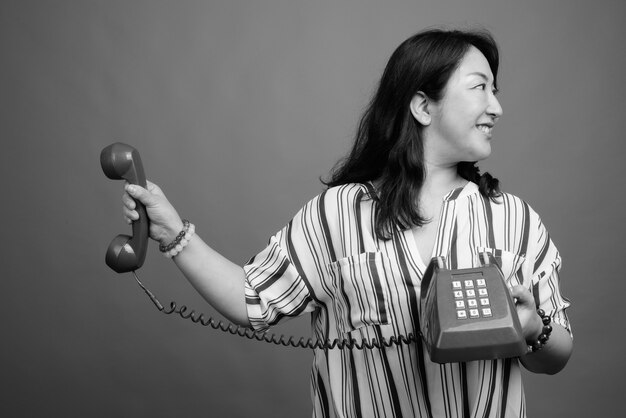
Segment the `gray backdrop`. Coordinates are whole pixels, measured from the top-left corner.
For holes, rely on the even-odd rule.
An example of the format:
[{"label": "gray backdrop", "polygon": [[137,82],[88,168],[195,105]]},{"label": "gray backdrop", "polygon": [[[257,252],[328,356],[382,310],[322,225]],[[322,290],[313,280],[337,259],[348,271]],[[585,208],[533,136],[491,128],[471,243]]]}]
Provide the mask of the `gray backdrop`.
[{"label": "gray backdrop", "polygon": [[[621,377],[625,370],[623,325],[619,325],[626,291],[623,269],[625,227],[622,221],[624,134],[625,5],[620,1],[321,1],[265,0],[248,1],[1,1],[0,6],[0,118],[2,198],[1,278],[0,415],[16,417],[262,416],[281,417],[309,416],[309,351],[276,347],[219,333],[158,312],[129,275],[116,275],[103,264],[105,249],[115,234],[130,232],[121,215],[122,184],[105,179],[99,165],[100,149],[117,140],[139,148],[149,178],[160,184],[184,216],[196,222],[199,234],[230,259],[243,263],[310,198],[323,189],[318,181],[348,148],[357,121],[394,47],[413,33],[431,25],[482,26],[492,31],[502,47],[501,98],[504,114],[495,131],[493,156],[481,166],[499,177],[505,189],[527,200],[542,216],[564,258],[562,289],[574,303],[570,312],[575,334],[575,352],[566,370],[555,376],[526,375],[529,416],[536,417],[609,416],[622,407]],[[165,304],[172,300],[213,313],[152,243],[140,277]],[[299,319],[279,328],[282,333],[308,336],[308,318]]]}]

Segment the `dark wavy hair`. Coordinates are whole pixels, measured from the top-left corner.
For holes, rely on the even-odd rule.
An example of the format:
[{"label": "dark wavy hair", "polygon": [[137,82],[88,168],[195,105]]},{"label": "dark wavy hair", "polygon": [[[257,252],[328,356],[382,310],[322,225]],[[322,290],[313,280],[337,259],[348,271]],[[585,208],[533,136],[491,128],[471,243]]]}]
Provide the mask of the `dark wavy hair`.
[{"label": "dark wavy hair", "polygon": [[[380,181],[377,195],[372,197],[378,202],[375,231],[380,239],[390,239],[395,226],[399,226],[402,230],[424,225],[428,220],[423,217],[416,203],[425,177],[423,141],[421,135],[422,125],[414,119],[410,110],[410,103],[415,94],[420,91],[436,102],[442,99],[447,82],[470,47],[475,46],[486,58],[494,77],[495,87],[499,63],[499,54],[497,44],[489,32],[482,30],[471,31],[431,29],[416,34],[405,41],[394,51],[387,64],[375,93],[360,120],[352,148],[348,155],[337,163],[331,172],[328,181],[321,180],[328,188],[350,183],[363,183],[376,180]],[[477,184],[482,195],[495,200],[500,193],[498,180],[487,173],[481,174],[475,162],[458,162],[457,169],[460,176]]]}]

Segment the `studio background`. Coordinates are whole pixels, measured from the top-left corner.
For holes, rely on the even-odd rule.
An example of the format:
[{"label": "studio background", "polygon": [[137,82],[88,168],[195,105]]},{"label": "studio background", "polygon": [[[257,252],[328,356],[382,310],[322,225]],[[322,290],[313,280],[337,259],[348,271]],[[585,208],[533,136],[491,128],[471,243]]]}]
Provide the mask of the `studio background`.
[{"label": "studio background", "polygon": [[[0,283],[1,371],[0,412],[2,416],[124,417],[173,416],[198,417],[310,417],[309,374],[311,351],[272,346],[212,331],[179,318],[160,314],[129,275],[117,275],[104,264],[104,253],[114,235],[131,232],[121,215],[122,183],[105,178],[98,163],[101,149],[115,141],[130,143],[140,151],[148,178],[158,183],[183,216],[193,221],[202,237],[225,256],[243,265],[305,202],[323,190],[319,180],[348,149],[358,120],[394,48],[411,34],[430,26],[484,27],[493,32],[501,47],[500,98],[504,113],[494,132],[492,157],[480,166],[500,179],[504,189],[527,200],[541,215],[563,257],[562,288],[574,304],[569,311],[575,334],[575,351],[566,370],[555,376],[525,375],[529,417],[607,417],[623,409],[624,337],[622,317],[626,287],[624,279],[623,162],[625,154],[625,7],[622,1],[295,1],[291,0],[229,1],[47,1],[1,0],[0,5],[0,116],[2,203]],[[173,300],[208,313],[214,313],[152,243],[139,277],[166,304]],[[309,318],[301,318],[277,329],[289,335],[309,336]]]}]

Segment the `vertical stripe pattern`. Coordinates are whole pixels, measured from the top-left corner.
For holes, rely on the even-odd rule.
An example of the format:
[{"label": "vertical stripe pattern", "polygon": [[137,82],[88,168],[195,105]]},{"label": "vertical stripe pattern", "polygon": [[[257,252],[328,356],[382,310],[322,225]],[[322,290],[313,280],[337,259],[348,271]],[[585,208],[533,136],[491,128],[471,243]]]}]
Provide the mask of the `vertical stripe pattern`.
[{"label": "vertical stripe pattern", "polygon": [[[266,329],[290,317],[311,313],[313,337],[324,340],[341,339],[372,340],[416,333],[419,328],[419,311],[420,284],[426,268],[411,231],[396,230],[389,241],[378,240],[374,232],[376,207],[372,185],[350,184],[329,189],[307,203],[283,229],[271,237],[266,248],[252,258],[244,268],[246,275],[246,300],[251,324],[257,329]],[[389,347],[358,350],[320,349],[314,351],[311,378],[313,417],[524,417],[526,413],[519,361],[515,359],[494,360],[442,365],[431,362],[421,342]],[[503,194],[497,202],[482,198],[475,183],[450,192],[443,201],[433,256],[444,256],[450,268],[468,268],[480,265],[479,254],[489,252],[496,258],[507,281],[512,284],[521,284],[532,290],[537,304],[569,330],[569,323],[565,310],[571,303],[561,294],[559,273],[561,258],[538,215],[524,202],[513,195]]]}]

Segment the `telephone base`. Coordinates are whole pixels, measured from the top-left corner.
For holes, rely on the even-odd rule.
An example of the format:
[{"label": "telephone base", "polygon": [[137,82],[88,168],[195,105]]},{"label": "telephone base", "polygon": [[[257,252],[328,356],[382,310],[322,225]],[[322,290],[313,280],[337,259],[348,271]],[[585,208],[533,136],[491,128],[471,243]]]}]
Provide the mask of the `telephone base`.
[{"label": "telephone base", "polygon": [[446,269],[441,258],[432,260],[421,283],[420,318],[421,332],[431,360],[438,363],[463,362],[478,360],[487,360],[522,356],[527,352],[527,347],[513,300],[508,290],[500,269],[493,257],[485,255],[486,260],[482,266],[476,268],[458,269]]}]

